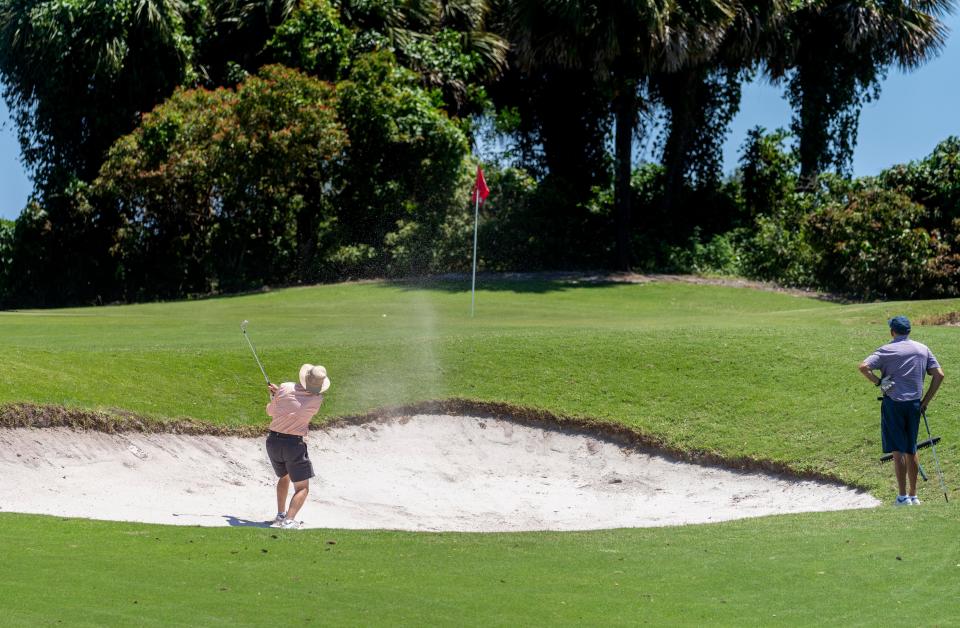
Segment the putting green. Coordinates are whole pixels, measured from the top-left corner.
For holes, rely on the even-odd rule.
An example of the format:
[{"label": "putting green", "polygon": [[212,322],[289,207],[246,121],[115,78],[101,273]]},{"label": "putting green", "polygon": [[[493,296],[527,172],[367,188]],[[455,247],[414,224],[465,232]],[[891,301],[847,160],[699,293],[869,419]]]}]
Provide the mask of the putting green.
[{"label": "putting green", "polygon": [[[469,318],[469,294],[462,283],[427,287],[375,283],[302,288],[202,301],[0,314],[1,402],[26,401],[92,408],[123,408],[161,419],[188,416],[220,424],[262,424],[265,393],[259,371],[239,330],[243,318],[273,380],[291,379],[303,360],[326,365],[334,382],[323,416],[359,413],[382,405],[453,397],[502,402],[630,425],[669,447],[784,464],[797,471],[823,474],[870,489],[884,500],[892,494],[891,469],[878,463],[876,392],[857,373],[856,364],[886,338],[885,319],[896,312],[916,317],[959,310],[958,301],[842,305],[749,289],[667,283],[636,285],[583,285],[536,281],[487,284],[477,295],[477,317]],[[257,530],[177,531],[163,537],[206,546],[211,560],[202,564],[203,550],[187,559],[159,544],[147,554],[161,567],[150,573],[129,555],[128,538],[143,544],[156,528],[73,522],[9,515],[0,518],[0,540],[18,556],[0,566],[0,582],[20,592],[0,602],[0,614],[25,621],[61,619],[48,602],[46,582],[68,554],[28,548],[77,546],[84,570],[58,585],[57,598],[70,598],[74,616],[95,623],[124,623],[130,610],[96,613],[97,590],[121,604],[113,580],[145,582],[155,599],[188,597],[205,610],[206,623],[273,623],[277,605],[229,607],[197,582],[218,571],[259,574],[239,589],[284,599],[282,591],[331,592],[326,615],[342,623],[419,622],[521,623],[538,619],[560,623],[702,623],[712,617],[721,623],[811,623],[829,617],[845,623],[950,622],[952,611],[909,592],[955,590],[959,575],[954,506],[943,506],[934,480],[921,489],[925,507],[909,513],[885,507],[872,512],[790,516],[715,526],[649,531],[479,536],[349,533],[372,544],[345,563],[322,563],[324,532],[307,531],[294,552],[270,557],[249,552],[219,556],[216,549],[261,539]],[[950,377],[960,358],[955,327],[918,327],[913,335],[935,351],[949,377],[929,414],[949,487],[957,487],[957,398]],[[597,558],[607,543],[633,557],[630,586],[615,592],[616,567]],[[188,621],[170,603],[137,609],[138,622],[157,623]],[[318,564],[298,581],[291,575],[270,582],[265,573],[295,574],[302,563]],[[922,615],[897,615],[892,600],[899,600]],[[883,562],[891,549],[906,555],[906,561]],[[715,550],[709,561],[688,548]],[[829,595],[831,579],[846,595]],[[33,545],[22,542],[31,529],[38,535]],[[557,608],[574,599],[578,612]],[[332,587],[308,588],[322,580]],[[857,552],[840,552],[850,542]],[[180,566],[181,579],[168,576]]]}]

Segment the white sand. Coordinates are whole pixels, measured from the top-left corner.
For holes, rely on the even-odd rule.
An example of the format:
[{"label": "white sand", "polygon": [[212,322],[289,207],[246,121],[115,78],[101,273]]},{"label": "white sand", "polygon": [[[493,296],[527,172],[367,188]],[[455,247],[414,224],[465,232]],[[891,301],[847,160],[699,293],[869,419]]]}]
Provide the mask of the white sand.
[{"label": "white sand", "polygon": [[[466,531],[575,530],[702,523],[774,514],[873,507],[880,503],[872,496],[843,486],[694,465],[631,450],[592,437],[534,428],[496,419],[426,415],[310,432],[309,451],[317,474],[301,516],[305,527]],[[273,515],[275,480],[260,439],[130,433],[116,435],[49,427],[45,429],[0,429],[0,511],[187,525],[257,525]]]}]

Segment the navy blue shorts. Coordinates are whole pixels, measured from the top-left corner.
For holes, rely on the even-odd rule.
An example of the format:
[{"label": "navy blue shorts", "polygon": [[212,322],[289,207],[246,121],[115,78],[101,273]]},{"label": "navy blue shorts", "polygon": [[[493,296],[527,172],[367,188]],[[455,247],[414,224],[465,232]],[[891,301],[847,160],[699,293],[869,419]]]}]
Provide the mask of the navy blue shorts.
[{"label": "navy blue shorts", "polygon": [[920,406],[920,400],[904,401],[896,401],[884,396],[881,406],[881,432],[883,453],[889,453],[895,451],[912,454],[917,452],[916,444],[921,415]]},{"label": "navy blue shorts", "polygon": [[278,478],[289,474],[291,481],[298,482],[314,477],[314,471],[308,455],[307,446],[301,437],[270,432],[266,441],[266,449],[271,463]]}]

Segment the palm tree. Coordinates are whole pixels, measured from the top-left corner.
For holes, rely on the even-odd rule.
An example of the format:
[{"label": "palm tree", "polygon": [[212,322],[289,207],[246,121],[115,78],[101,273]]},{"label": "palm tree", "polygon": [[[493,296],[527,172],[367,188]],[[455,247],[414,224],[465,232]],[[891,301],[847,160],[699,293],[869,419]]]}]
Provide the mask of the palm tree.
[{"label": "palm tree", "polygon": [[709,57],[721,40],[722,34],[735,13],[725,0],[666,2],[662,0],[623,0],[593,1],[559,0],[547,1],[524,0],[511,3],[507,19],[518,58],[523,67],[530,71],[543,66],[556,66],[591,70],[597,84],[608,91],[615,123],[614,142],[615,163],[614,184],[614,218],[618,267],[630,268],[631,195],[632,153],[638,118],[640,92],[652,73],[658,71],[674,71],[690,60]]},{"label": "palm tree", "polygon": [[767,59],[767,70],[773,80],[786,80],[788,96],[794,110],[793,129],[798,138],[802,180],[809,186],[825,168],[832,165],[840,171],[847,170],[852,157],[860,108],[863,102],[879,95],[879,83],[890,66],[895,64],[905,71],[915,69],[937,54],[945,43],[947,30],[940,18],[953,9],[953,0],[818,0],[788,15],[782,34]]},{"label": "palm tree", "polygon": [[689,178],[694,175],[701,186],[714,184],[720,175],[722,144],[729,124],[739,108],[741,81],[752,73],[763,57],[771,33],[776,31],[784,17],[785,0],[739,0],[734,6],[735,13],[715,53],[709,58],[698,57],[689,60],[673,72],[656,72],[651,79],[654,95],[669,113],[669,126],[664,146],[662,161],[665,173],[662,213],[667,216],[673,213],[675,204]]},{"label": "palm tree", "polygon": [[[375,42],[379,35],[396,55],[400,62],[418,73],[427,87],[440,88],[444,93],[451,112],[458,115],[466,100],[469,84],[493,81],[502,74],[506,67],[508,44],[503,38],[487,29],[487,21],[492,11],[489,0],[387,0],[377,3],[349,0],[340,0],[339,7],[344,24],[366,32]],[[475,56],[480,62],[465,74],[458,69],[435,65],[421,53],[424,48],[433,44],[438,35],[452,32],[457,34],[460,51],[469,56]]]},{"label": "palm tree", "polygon": [[41,190],[63,191],[60,186],[75,176],[92,181],[112,141],[131,130],[140,116],[169,95],[191,72],[191,49],[185,31],[182,0],[139,0],[131,5],[100,0],[70,3],[47,0],[0,0],[0,67],[5,95],[15,118],[26,163],[34,172],[34,181]]}]

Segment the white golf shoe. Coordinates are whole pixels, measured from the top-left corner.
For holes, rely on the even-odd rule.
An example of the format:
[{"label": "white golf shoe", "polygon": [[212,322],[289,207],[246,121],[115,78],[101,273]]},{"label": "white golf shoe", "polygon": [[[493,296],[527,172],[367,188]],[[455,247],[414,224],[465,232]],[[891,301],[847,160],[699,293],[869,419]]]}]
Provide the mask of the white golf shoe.
[{"label": "white golf shoe", "polygon": [[911,505],[918,505],[922,504],[918,497],[914,495],[915,496],[907,496],[910,501]]},{"label": "white golf shoe", "polygon": [[286,513],[278,513],[275,519],[271,523],[272,526],[281,526],[286,519]]},{"label": "white golf shoe", "polygon": [[898,496],[894,502],[894,506],[898,507],[903,506],[909,506],[913,505],[913,504],[910,498],[906,496]]},{"label": "white golf shoe", "polygon": [[297,530],[301,528],[301,523],[291,519],[285,519],[280,526],[282,529],[293,530]]}]

